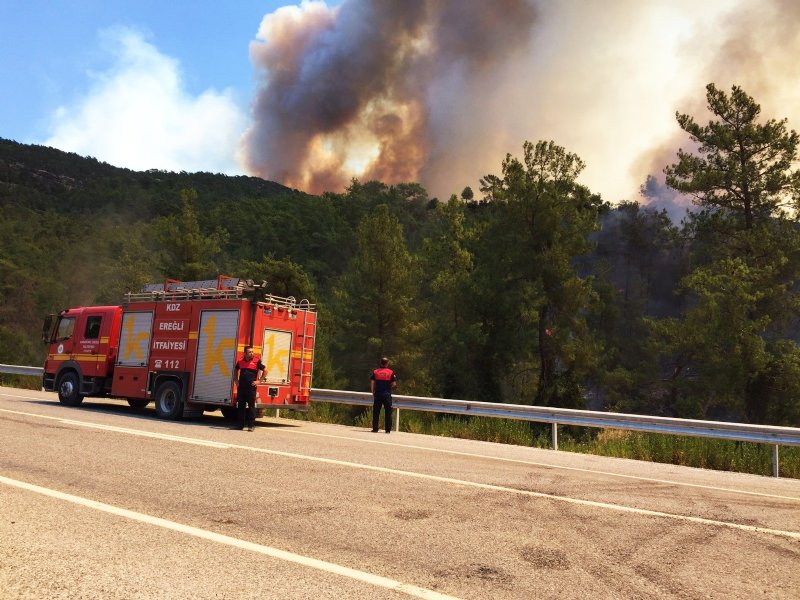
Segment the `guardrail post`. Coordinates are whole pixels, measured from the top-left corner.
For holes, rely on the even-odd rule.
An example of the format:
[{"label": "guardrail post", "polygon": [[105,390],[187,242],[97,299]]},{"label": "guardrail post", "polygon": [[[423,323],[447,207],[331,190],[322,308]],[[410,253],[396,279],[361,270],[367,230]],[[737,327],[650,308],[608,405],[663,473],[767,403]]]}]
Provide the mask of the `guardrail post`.
[{"label": "guardrail post", "polygon": [[280,418],[280,409],[276,409],[275,417],[278,418]]},{"label": "guardrail post", "polygon": [[558,450],[558,423],[553,421],[552,426],[552,450]]},{"label": "guardrail post", "polygon": [[395,431],[399,432],[400,428],[400,409],[396,407],[395,430]]},{"label": "guardrail post", "polygon": [[779,445],[773,445],[773,477],[778,478],[779,476]]}]

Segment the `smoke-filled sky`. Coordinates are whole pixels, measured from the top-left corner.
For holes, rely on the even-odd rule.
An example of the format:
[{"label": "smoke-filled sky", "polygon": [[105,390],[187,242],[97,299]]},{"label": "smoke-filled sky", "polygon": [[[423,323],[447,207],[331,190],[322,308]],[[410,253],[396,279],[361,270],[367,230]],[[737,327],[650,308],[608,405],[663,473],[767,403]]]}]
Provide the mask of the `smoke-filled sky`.
[{"label": "smoke-filled sky", "polygon": [[[675,123],[676,109],[704,119],[704,86],[712,81],[725,90],[738,83],[761,104],[765,117],[788,118],[790,127],[800,130],[800,3],[793,0],[456,0],[344,0],[338,3],[253,1],[176,3],[103,1],[30,0],[18,3],[0,23],[0,80],[0,137],[50,145],[129,168],[251,173],[311,192],[341,191],[352,178],[422,182],[431,194],[444,198],[499,170],[506,152],[519,155],[524,140],[551,139],[582,157],[587,166],[580,180],[607,200],[640,199],[639,186],[674,160],[677,147],[690,145]],[[649,192],[668,205],[672,196],[653,181]]]}]

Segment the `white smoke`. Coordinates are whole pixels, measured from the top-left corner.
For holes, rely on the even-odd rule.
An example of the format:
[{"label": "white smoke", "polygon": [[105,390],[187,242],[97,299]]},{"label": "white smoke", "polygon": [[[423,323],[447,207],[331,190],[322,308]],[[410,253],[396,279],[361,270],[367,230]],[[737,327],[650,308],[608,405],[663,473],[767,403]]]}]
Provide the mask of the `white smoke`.
[{"label": "white smoke", "polygon": [[178,62],[162,54],[137,31],[125,28],[115,28],[102,32],[103,40],[114,57],[114,63],[107,71],[89,74],[92,83],[87,94],[74,104],[60,107],[52,117],[51,134],[42,144],[84,155],[90,155],[114,165],[139,170],[152,169],[242,173],[235,157],[239,135],[246,126],[246,116],[236,105],[229,91],[207,90],[194,97],[185,91]]}]

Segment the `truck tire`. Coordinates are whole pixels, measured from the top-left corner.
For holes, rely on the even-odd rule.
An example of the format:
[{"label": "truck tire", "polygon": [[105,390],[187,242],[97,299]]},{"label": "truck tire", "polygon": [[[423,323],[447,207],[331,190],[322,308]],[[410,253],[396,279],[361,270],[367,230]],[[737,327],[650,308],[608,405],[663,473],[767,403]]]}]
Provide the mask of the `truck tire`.
[{"label": "truck tire", "polygon": [[80,393],[80,383],[78,375],[73,371],[69,371],[60,377],[59,382],[57,387],[59,402],[67,406],[75,407],[81,404],[84,398]]},{"label": "truck tire", "polygon": [[127,398],[128,403],[132,408],[139,409],[145,408],[149,403],[149,399],[143,398]]},{"label": "truck tire", "polygon": [[165,381],[158,386],[154,395],[156,413],[161,418],[174,420],[179,418],[183,415],[184,403],[182,397],[181,385],[173,381]]}]

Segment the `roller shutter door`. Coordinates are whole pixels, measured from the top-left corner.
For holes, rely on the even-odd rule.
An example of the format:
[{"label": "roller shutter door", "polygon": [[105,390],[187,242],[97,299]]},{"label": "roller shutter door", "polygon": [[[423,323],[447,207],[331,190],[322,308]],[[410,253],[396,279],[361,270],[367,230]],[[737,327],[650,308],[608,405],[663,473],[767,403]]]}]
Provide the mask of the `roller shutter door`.
[{"label": "roller shutter door", "polygon": [[153,317],[153,312],[128,312],[123,314],[118,355],[116,365],[138,367],[148,365]]},{"label": "roller shutter door", "polygon": [[234,366],[236,358],[239,311],[223,310],[202,311],[198,339],[197,356],[193,387],[192,400],[207,402],[228,402],[231,398]]}]

